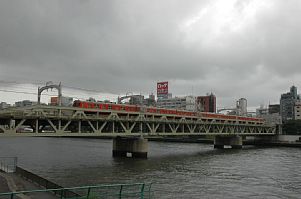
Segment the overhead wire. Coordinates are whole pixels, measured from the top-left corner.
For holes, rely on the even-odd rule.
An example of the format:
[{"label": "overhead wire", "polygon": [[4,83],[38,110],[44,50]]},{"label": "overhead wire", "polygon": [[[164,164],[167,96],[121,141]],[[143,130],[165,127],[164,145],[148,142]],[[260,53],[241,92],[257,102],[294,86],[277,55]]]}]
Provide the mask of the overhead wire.
[{"label": "overhead wire", "polygon": [[[109,93],[103,90],[90,89],[79,87],[72,86],[64,84],[60,84],[64,87],[73,89],[78,90],[95,93]],[[27,82],[22,82],[12,81],[4,80],[0,80],[0,84],[29,84],[42,86],[46,83]]]},{"label": "overhead wire", "polygon": [[[19,91],[11,90],[0,89],[0,91],[5,92],[16,93],[20,94],[24,94],[37,95],[37,93],[23,91]],[[44,95],[52,96],[54,95],[46,94],[41,94]]]},{"label": "overhead wire", "polygon": [[[31,91],[35,91],[38,89],[33,87],[35,86],[33,85],[40,86],[38,87],[46,85],[44,84],[46,83],[36,82],[23,82],[11,80],[6,80],[0,79],[0,91],[3,92],[14,93],[18,94],[37,95],[37,92],[29,92]],[[89,93],[94,95],[94,96],[91,97],[96,97],[95,95],[97,95],[110,94],[109,92],[93,89],[88,89],[80,87],[71,86],[63,84],[61,84],[63,88],[67,88],[70,90],[80,90],[78,91]],[[88,95],[85,99],[83,96],[87,96],[83,93],[83,95],[79,97],[77,92],[77,94],[71,91],[70,93],[68,90],[63,92],[66,96],[81,100],[87,100]],[[8,87],[10,87],[13,89],[4,89],[2,85],[12,85]],[[42,93],[43,96],[53,96],[53,94]],[[27,90],[28,91],[24,91],[12,90],[16,88],[17,89]],[[112,99],[112,97],[107,97]],[[28,86],[24,86],[25,85],[29,85]],[[32,86],[31,88],[30,86],[31,84]],[[19,86],[22,85],[24,85],[23,86]]]},{"label": "overhead wire", "polygon": [[[37,93],[23,91],[9,90],[4,89],[0,89],[0,92],[6,92],[10,93],[23,94],[33,95],[37,95]],[[86,99],[81,97],[75,96],[68,96],[75,99],[83,100],[87,100]],[[41,95],[44,96],[49,96],[53,97],[53,94],[42,93]]]}]

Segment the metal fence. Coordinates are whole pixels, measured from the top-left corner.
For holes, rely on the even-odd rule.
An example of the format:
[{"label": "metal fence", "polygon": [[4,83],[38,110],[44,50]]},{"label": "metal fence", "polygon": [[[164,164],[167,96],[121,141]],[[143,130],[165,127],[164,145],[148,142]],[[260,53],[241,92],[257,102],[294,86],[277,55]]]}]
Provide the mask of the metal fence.
[{"label": "metal fence", "polygon": [[[15,199],[19,196],[24,195],[29,195],[27,196],[33,195],[39,193],[45,193],[49,192],[53,193],[58,196],[62,199],[105,199],[103,198],[110,199],[149,199],[154,198],[154,194],[151,190],[151,183],[135,183],[133,184],[123,184],[101,185],[90,186],[76,187],[69,188],[51,189],[37,190],[25,191],[5,193],[0,193],[0,198],[6,198]],[[75,192],[79,194],[78,196],[66,196],[66,192]]]},{"label": "metal fence", "polygon": [[0,157],[0,170],[5,172],[7,173],[11,173],[16,172],[17,162],[17,157]]}]

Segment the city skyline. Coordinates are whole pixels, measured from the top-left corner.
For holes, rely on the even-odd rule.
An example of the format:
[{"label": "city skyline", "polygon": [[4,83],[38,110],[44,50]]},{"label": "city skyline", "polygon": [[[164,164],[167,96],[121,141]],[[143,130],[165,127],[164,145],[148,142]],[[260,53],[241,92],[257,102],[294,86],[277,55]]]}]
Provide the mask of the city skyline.
[{"label": "city skyline", "polygon": [[[146,98],[150,94],[154,94],[155,98],[158,96],[154,93],[145,94],[147,93],[131,93],[133,92],[122,94],[116,95],[109,93],[101,93],[101,91],[94,90],[82,88],[73,87],[65,85],[66,86],[62,85],[63,91],[63,97],[70,97],[74,100],[88,100],[92,98],[98,101],[105,101],[107,100],[111,102],[117,103],[119,97],[135,94],[133,95],[142,95]],[[10,93],[12,95],[4,96],[0,96],[0,102],[5,102],[11,105],[15,105],[15,102],[20,102],[24,100],[29,100],[33,102],[37,102],[37,94],[36,89],[45,85],[41,84],[22,84],[15,82],[6,82],[6,84],[12,84],[20,85],[10,90],[4,89],[0,89],[0,92],[6,93]],[[281,102],[281,96],[293,87],[295,88],[295,95],[300,96],[297,90],[299,88],[293,85],[286,91],[280,94],[280,97],[278,102],[271,103],[270,100],[268,104],[260,104],[256,106],[247,106],[248,111],[251,113],[257,111],[257,109],[268,108],[269,105],[278,104],[278,106]],[[56,89],[50,89],[42,93],[41,103],[50,104],[51,97],[55,97],[58,94]],[[216,108],[217,111],[221,109],[234,108],[237,106],[238,99],[234,99],[232,104],[229,106],[221,106],[222,102],[216,101],[218,102]],[[197,103],[197,98],[204,96],[209,96],[215,93],[206,92],[206,94],[195,96],[197,95],[183,95],[175,96],[171,93],[168,94],[173,97],[179,98],[193,96]],[[248,104],[249,104],[248,99],[246,99]],[[65,89],[68,92],[64,92]],[[29,97],[23,97],[25,96],[31,96]],[[163,82],[168,83],[169,82]],[[240,98],[241,99],[245,98]]]}]

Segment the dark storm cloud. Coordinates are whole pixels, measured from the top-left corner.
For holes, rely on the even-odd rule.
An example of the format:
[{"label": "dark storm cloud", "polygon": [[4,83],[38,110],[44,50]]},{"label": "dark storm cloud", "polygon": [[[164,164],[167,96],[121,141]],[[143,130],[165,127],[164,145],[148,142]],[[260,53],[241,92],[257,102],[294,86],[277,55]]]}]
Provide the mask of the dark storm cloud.
[{"label": "dark storm cloud", "polygon": [[245,97],[254,105],[270,100],[277,101],[281,92],[285,91],[292,83],[301,86],[300,52],[301,43],[300,32],[301,25],[300,16],[301,6],[299,1],[262,1],[257,0],[201,1],[182,1],[178,0],[158,1],[101,1],[77,0],[61,1],[57,0],[47,1],[15,1],[0,1],[0,78],[6,80],[16,80],[30,82],[51,81],[61,81],[65,84],[119,94],[129,92],[155,92],[155,81],[166,80],[170,81],[171,91],[177,95],[193,94],[202,95],[211,91],[215,92],[221,104],[232,105],[237,98]]}]

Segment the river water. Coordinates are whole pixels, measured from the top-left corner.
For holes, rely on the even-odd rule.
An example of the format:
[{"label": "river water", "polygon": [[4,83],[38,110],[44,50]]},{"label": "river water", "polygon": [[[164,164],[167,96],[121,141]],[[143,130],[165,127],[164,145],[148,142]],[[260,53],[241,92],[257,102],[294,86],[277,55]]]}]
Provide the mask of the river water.
[{"label": "river water", "polygon": [[0,156],[17,156],[20,166],[66,187],[100,184],[146,182],[152,182],[155,193],[155,198],[268,198],[301,198],[301,148],[269,148],[245,147],[240,150],[225,149],[221,150],[215,150],[212,145],[202,144],[180,143],[149,142],[149,148],[148,159],[112,158],[112,140],[73,138],[0,138]]}]

